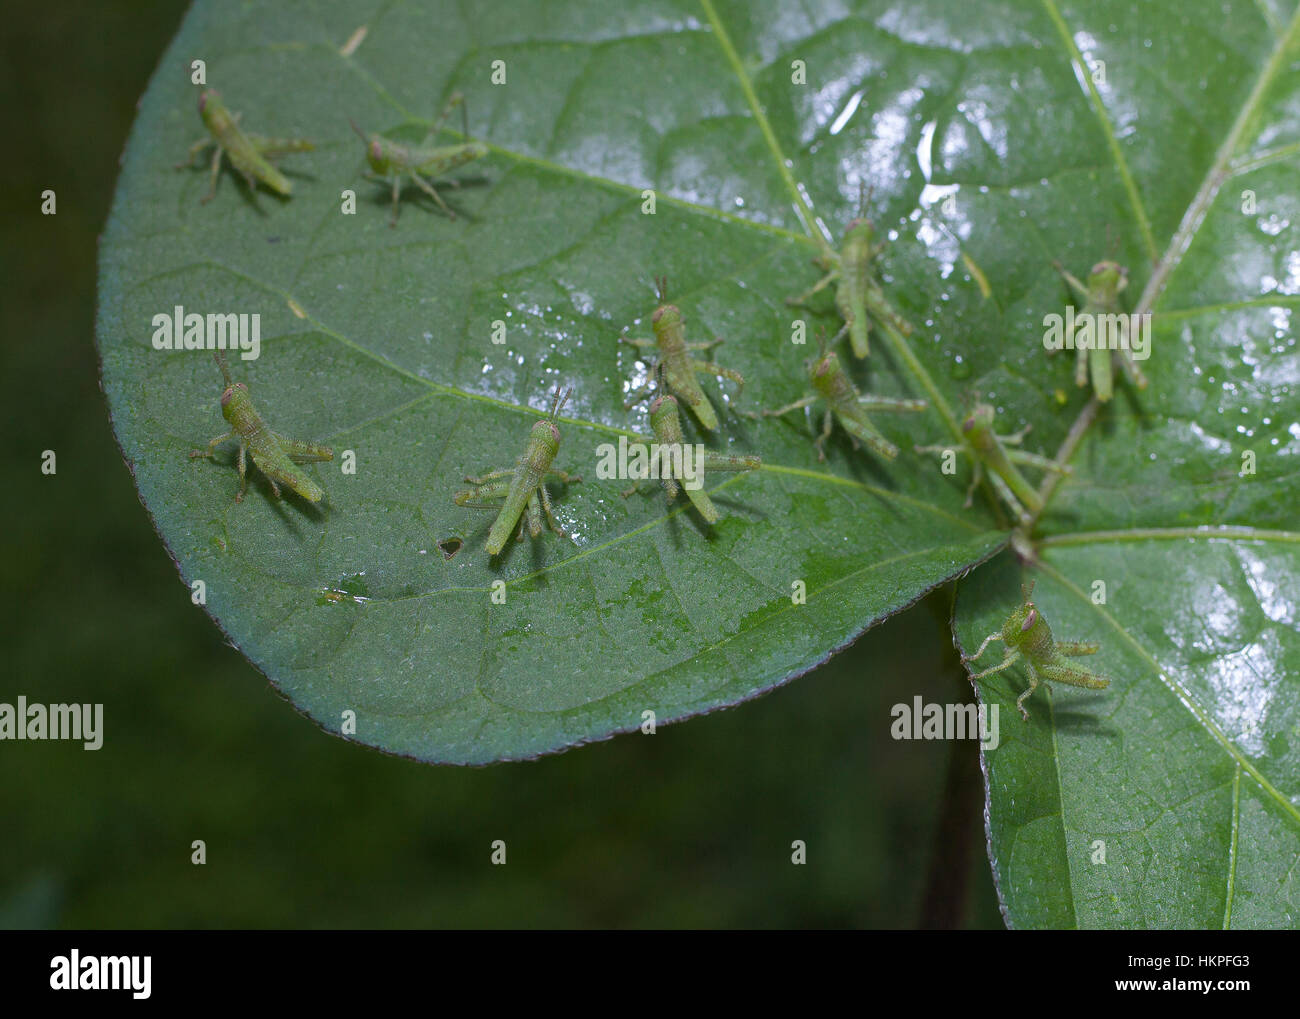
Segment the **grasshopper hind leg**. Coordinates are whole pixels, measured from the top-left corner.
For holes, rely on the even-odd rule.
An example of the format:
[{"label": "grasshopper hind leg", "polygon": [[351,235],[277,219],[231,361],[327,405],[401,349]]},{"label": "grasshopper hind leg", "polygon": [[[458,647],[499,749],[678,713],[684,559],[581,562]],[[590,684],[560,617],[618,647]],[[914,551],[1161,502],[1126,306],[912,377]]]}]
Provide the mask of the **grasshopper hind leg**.
[{"label": "grasshopper hind leg", "polygon": [[325,445],[304,440],[293,439],[275,432],[275,437],[285,454],[295,463],[314,463],[331,461],[334,455],[332,448]]},{"label": "grasshopper hind leg", "polygon": [[456,219],[456,214],[445,202],[438,193],[435,187],[430,183],[424,180],[419,174],[412,170],[410,174],[415,183],[427,194],[432,197],[441,209],[447,214],[450,219]]},{"label": "grasshopper hind leg", "polygon": [[701,360],[692,360],[691,367],[696,373],[704,373],[719,378],[725,378],[737,384],[737,399],[743,393],[744,379],[742,375],[734,370],[723,367],[715,363]]},{"label": "grasshopper hind leg", "polygon": [[[527,501],[524,515],[530,536],[535,539],[540,536],[543,527],[541,506],[537,495],[535,492]],[[520,538],[523,536],[523,523],[521,522]]]},{"label": "grasshopper hind leg", "polygon": [[559,537],[573,541],[566,531],[560,526],[554,515],[550,499],[543,481],[538,487],[536,498],[540,503],[550,527]]},{"label": "grasshopper hind leg", "polygon": [[1039,666],[1046,681],[1059,683],[1091,689],[1103,689],[1110,685],[1110,680],[1105,677],[1097,675],[1078,666],[1058,663],[1044,663]]}]

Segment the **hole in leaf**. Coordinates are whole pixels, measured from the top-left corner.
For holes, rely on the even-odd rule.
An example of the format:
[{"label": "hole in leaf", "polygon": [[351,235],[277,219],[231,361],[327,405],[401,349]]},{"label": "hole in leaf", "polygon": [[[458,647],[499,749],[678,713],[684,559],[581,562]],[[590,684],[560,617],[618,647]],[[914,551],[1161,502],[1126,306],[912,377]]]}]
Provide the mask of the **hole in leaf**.
[{"label": "hole in leaf", "polygon": [[439,541],[438,546],[446,560],[450,560],[463,546],[463,541],[459,538],[453,537]]}]

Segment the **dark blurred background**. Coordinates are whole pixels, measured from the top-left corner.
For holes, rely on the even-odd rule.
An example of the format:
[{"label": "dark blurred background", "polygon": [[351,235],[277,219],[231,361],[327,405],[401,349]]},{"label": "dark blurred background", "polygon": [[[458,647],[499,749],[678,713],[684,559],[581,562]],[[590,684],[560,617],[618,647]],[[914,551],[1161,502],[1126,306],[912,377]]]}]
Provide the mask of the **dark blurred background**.
[{"label": "dark blurred background", "polygon": [[[0,315],[5,412],[0,452],[4,465],[0,702],[104,702],[106,743],[95,753],[69,742],[0,742],[0,927],[862,927],[1001,926],[985,851],[976,745],[890,740],[891,704],[970,697],[949,645],[946,591],[879,627],[815,673],[737,709],[527,763],[471,769],[433,768],[344,743],[297,714],[195,608],[137,498],[112,436],[98,379],[93,334],[97,247],[136,102],[187,5],[133,1],[10,7],[0,45],[0,114],[6,146]],[[508,843],[508,865],[491,866],[489,845],[497,838]],[[57,216],[40,216],[40,192],[57,191]],[[207,865],[191,865],[191,842],[206,841]],[[807,865],[791,865],[791,842],[807,843]],[[39,472],[46,448],[57,453],[57,475]]]}]

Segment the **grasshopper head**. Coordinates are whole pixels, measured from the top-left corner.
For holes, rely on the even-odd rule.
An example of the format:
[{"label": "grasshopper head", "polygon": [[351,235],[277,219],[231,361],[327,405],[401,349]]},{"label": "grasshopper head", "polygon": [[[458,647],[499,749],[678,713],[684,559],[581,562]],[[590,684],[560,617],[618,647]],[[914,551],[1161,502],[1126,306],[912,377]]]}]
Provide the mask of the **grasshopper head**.
[{"label": "grasshopper head", "polygon": [[1031,599],[1033,582],[1026,587],[1022,585],[1022,603],[1007,617],[1002,629],[1003,638],[1009,647],[1020,648],[1039,646],[1051,643],[1051,634],[1047,624]]},{"label": "grasshopper head", "polygon": [[810,376],[815,386],[838,375],[842,371],[837,354],[832,350],[825,350],[818,357],[810,362]]},{"label": "grasshopper head", "polygon": [[962,427],[963,433],[969,435],[977,429],[988,429],[992,427],[994,421],[995,411],[991,405],[984,403],[978,403],[963,423]]},{"label": "grasshopper head", "polygon": [[671,394],[661,394],[656,396],[649,406],[648,410],[652,419],[660,415],[667,415],[677,413],[678,405],[676,398]]},{"label": "grasshopper head", "polygon": [[874,238],[874,223],[869,217],[859,216],[850,221],[845,230],[845,241],[863,239],[869,242]]},{"label": "grasshopper head", "polygon": [[805,361],[804,365],[814,383],[836,374],[840,371],[839,361],[833,350],[829,348],[825,328],[818,328],[818,356]]},{"label": "grasshopper head", "polygon": [[554,422],[548,419],[538,421],[532,426],[530,444],[539,443],[548,450],[551,458],[557,453],[560,445],[560,433]]},{"label": "grasshopper head", "polygon": [[230,421],[232,421],[238,405],[247,405],[248,397],[248,389],[245,383],[237,382],[227,386],[223,392],[220,400],[223,417]]},{"label": "grasshopper head", "polygon": [[1031,601],[1027,601],[1018,607],[1007,617],[1002,629],[1003,637],[1008,646],[1019,649],[1034,644],[1035,639],[1046,625],[1039,611]]},{"label": "grasshopper head", "polygon": [[665,303],[656,308],[651,320],[652,326],[656,334],[682,325],[683,318],[679,308],[674,305]]},{"label": "grasshopper head", "polygon": [[218,133],[234,122],[233,118],[225,106],[218,91],[209,88],[202,91],[199,98],[198,109],[202,120],[214,133]]},{"label": "grasshopper head", "polygon": [[1103,260],[1092,267],[1087,283],[1090,291],[1105,299],[1113,299],[1127,286],[1127,269],[1114,261]]},{"label": "grasshopper head", "polygon": [[366,158],[371,170],[380,175],[387,175],[390,168],[390,159],[383,140],[379,134],[366,135],[353,119],[348,118],[353,131],[366,143]]}]

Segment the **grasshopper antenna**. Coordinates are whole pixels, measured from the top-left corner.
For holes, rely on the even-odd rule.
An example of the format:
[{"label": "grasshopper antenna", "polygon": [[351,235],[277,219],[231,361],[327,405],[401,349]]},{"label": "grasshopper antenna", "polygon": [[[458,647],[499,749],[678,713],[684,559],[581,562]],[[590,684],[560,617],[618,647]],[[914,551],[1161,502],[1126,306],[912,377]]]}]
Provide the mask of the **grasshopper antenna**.
[{"label": "grasshopper antenna", "polygon": [[370,141],[368,137],[350,116],[348,119],[353,131],[368,145]]},{"label": "grasshopper antenna", "polygon": [[233,382],[225,356],[220,350],[213,350],[214,358],[223,376],[227,390],[233,386]]},{"label": "grasshopper antenna", "polygon": [[874,184],[867,188],[864,181],[859,179],[859,199],[858,214],[859,218],[865,218],[867,210],[874,193]]},{"label": "grasshopper antenna", "polygon": [[656,291],[661,304],[667,302],[667,291],[668,279],[666,275],[655,277]]},{"label": "grasshopper antenna", "polygon": [[827,352],[826,331],[824,326],[819,326],[818,331],[818,340],[819,356],[824,358]]},{"label": "grasshopper antenna", "polygon": [[554,400],[548,419],[553,422],[558,416],[559,412],[567,402],[572,392],[572,386],[563,388],[557,384]]}]

